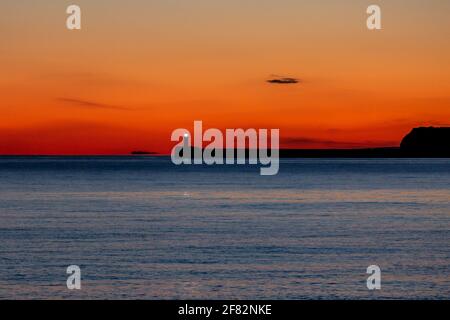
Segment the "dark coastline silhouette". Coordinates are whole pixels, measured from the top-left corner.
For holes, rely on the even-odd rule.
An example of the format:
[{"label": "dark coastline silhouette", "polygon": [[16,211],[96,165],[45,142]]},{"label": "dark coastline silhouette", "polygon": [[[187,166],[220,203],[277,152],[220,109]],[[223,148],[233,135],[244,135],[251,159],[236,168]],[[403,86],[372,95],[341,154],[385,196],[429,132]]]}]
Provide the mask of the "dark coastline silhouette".
[{"label": "dark coastline silhouette", "polygon": [[[351,149],[280,149],[280,158],[450,158],[450,127],[420,127],[414,129],[404,137],[400,144],[400,147],[371,148]],[[191,153],[194,154],[194,147],[192,147]],[[249,153],[247,148],[246,153],[247,158]],[[224,156],[227,152],[223,150]]]},{"label": "dark coastline silhouette", "polygon": [[402,150],[407,151],[417,151],[442,152],[450,152],[450,127],[418,127],[420,128],[415,128],[407,135],[403,139],[400,146]]},{"label": "dark coastline silhouette", "polygon": [[420,127],[414,129],[404,137],[399,147],[381,148],[349,149],[323,149],[313,150],[297,149],[289,150],[285,149],[280,151],[280,157],[284,158],[305,157],[305,158],[312,157],[347,158],[345,157],[354,158],[446,158],[450,157],[450,127]]}]

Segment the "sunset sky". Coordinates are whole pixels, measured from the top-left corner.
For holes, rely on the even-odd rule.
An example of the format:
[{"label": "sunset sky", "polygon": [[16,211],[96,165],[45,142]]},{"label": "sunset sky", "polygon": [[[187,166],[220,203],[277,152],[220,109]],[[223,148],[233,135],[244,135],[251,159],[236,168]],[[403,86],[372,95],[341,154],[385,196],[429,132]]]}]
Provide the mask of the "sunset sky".
[{"label": "sunset sky", "polygon": [[[412,127],[424,125],[446,126],[450,124],[450,0],[347,1],[343,0],[312,1],[292,0],[231,0],[223,1],[201,0],[184,1],[180,0],[111,0],[42,1],[2,0],[0,6],[0,154],[126,154],[135,149],[168,153],[174,144],[169,137],[175,128],[192,128],[194,120],[202,120],[205,128],[280,128],[282,148],[345,148],[395,146]],[[375,3],[381,6],[383,31],[369,31],[366,27],[366,7]],[[75,3],[82,8],[82,31],[66,30],[66,7]],[[300,79],[297,84],[271,84],[266,81],[278,76]]]}]

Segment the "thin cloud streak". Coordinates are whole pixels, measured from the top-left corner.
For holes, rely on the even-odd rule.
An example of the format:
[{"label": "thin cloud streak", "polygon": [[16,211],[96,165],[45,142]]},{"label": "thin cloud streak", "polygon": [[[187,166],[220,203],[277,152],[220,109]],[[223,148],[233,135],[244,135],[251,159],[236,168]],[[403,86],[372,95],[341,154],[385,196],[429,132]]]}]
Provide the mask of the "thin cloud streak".
[{"label": "thin cloud streak", "polygon": [[295,146],[300,146],[304,147],[309,146],[319,146],[329,148],[368,148],[376,146],[376,147],[380,146],[385,147],[391,147],[398,146],[400,142],[392,141],[364,141],[360,142],[346,141],[342,141],[322,139],[318,139],[306,137],[291,137],[282,139],[282,143],[286,145]]},{"label": "thin cloud streak", "polygon": [[122,106],[100,103],[92,101],[78,99],[70,98],[57,98],[58,101],[64,102],[69,104],[76,105],[81,107],[92,108],[106,109],[119,110],[130,110],[130,108]]}]

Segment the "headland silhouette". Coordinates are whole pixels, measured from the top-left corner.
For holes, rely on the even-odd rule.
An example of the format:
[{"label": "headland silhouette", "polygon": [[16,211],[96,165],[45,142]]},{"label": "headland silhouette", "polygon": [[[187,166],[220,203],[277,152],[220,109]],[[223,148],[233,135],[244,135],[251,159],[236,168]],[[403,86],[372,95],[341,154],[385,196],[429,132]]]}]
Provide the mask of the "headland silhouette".
[{"label": "headland silhouette", "polygon": [[[361,148],[353,149],[281,149],[279,154],[281,158],[450,158],[450,127],[419,127],[414,129],[403,138],[398,147]],[[248,148],[246,151],[246,158],[249,154]],[[194,152],[195,147],[192,147],[192,155]],[[226,154],[225,148],[222,154]],[[237,154],[237,148],[234,153]]]}]

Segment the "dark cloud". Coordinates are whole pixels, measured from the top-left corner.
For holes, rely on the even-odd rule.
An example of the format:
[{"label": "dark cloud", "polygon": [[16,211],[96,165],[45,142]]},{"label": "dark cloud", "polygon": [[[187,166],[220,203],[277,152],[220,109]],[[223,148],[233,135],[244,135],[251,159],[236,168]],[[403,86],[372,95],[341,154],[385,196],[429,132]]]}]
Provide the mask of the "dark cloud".
[{"label": "dark cloud", "polygon": [[283,144],[296,146],[294,145],[309,146],[325,146],[331,148],[362,148],[376,146],[381,146],[385,147],[394,146],[398,146],[398,142],[394,141],[363,141],[359,142],[347,141],[341,141],[324,139],[320,139],[305,137],[289,137],[282,140]]},{"label": "dark cloud", "polygon": [[68,98],[57,98],[57,100],[63,102],[83,107],[92,108],[106,109],[121,110],[130,110],[129,108],[122,106],[100,103],[92,101],[78,99]]},{"label": "dark cloud", "polygon": [[267,83],[274,84],[296,84],[300,82],[300,80],[296,78],[289,77],[285,77],[273,76],[272,78],[266,81]]}]

